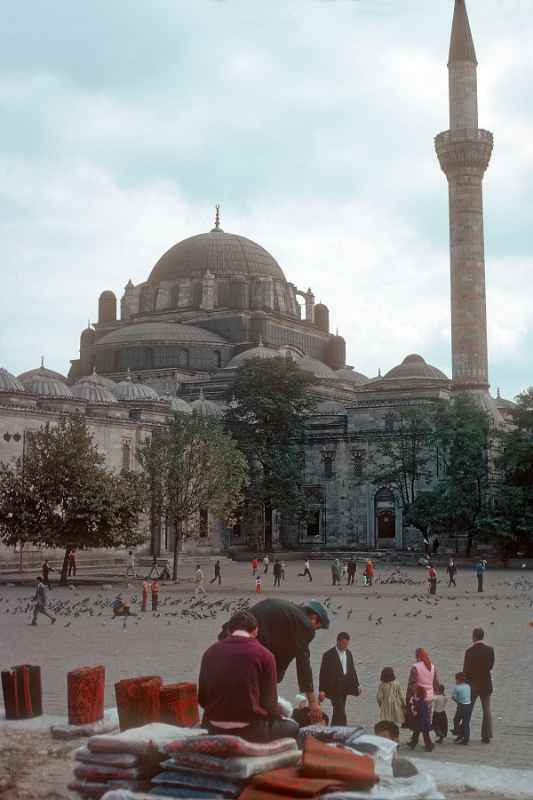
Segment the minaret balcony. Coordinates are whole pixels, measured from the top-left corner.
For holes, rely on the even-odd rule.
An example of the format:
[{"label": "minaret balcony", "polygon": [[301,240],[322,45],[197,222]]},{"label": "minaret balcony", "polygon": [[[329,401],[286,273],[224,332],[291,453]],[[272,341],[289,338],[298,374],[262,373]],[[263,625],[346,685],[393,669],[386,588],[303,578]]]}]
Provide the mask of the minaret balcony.
[{"label": "minaret balcony", "polygon": [[493,147],[493,136],[491,132],[481,129],[458,129],[441,132],[435,139],[435,147],[442,170],[448,176],[466,168],[483,175],[489,163]]}]

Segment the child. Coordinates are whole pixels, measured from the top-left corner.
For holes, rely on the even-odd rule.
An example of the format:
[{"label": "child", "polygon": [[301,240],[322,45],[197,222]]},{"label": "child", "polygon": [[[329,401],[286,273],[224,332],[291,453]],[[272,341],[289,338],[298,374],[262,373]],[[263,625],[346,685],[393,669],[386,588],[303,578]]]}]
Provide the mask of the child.
[{"label": "child", "polygon": [[374,735],[386,738],[399,744],[400,738],[400,731],[398,726],[393,722],[385,720],[381,720],[374,725]]},{"label": "child", "polygon": [[394,670],[390,667],[385,667],[381,673],[379,686],[376,699],[380,710],[379,719],[397,723],[401,725],[405,722],[405,694],[401,687],[399,682],[395,677]]},{"label": "child", "polygon": [[255,589],[256,593],[261,593],[262,591],[262,583],[260,575],[257,575],[256,578],[256,587]]},{"label": "child", "polygon": [[157,578],[154,578],[151,583],[151,592],[152,612],[157,611],[158,606],[158,602],[159,586]]},{"label": "child", "polygon": [[470,736],[470,721],[472,710],[470,685],[466,682],[466,678],[464,672],[460,672],[455,674],[456,685],[452,694],[452,700],[457,703],[457,710],[454,719],[454,728],[453,732],[456,737],[455,742],[461,744],[468,745]]},{"label": "child", "polygon": [[253,576],[255,577],[257,570],[258,566],[258,562],[257,558],[253,558],[251,563]]},{"label": "child", "polygon": [[[298,694],[295,698],[292,719],[296,721],[300,727],[306,727],[311,725],[310,713],[306,696],[303,694]],[[329,717],[323,712],[321,721],[313,724],[324,725],[329,725]],[[320,697],[318,702],[321,702]]]},{"label": "child", "polygon": [[365,580],[365,585],[371,586],[373,585],[374,569],[373,561],[369,560],[366,563],[365,569],[363,573]]},{"label": "child", "polygon": [[413,750],[418,743],[420,734],[422,734],[426,751],[431,752],[434,747],[429,734],[431,729],[430,704],[426,700],[426,691],[424,687],[418,685],[415,695],[411,701],[411,712],[414,719],[413,726],[413,733],[412,738],[408,745]]},{"label": "child", "polygon": [[433,713],[432,722],[436,737],[436,742],[440,744],[448,734],[448,718],[445,710],[448,698],[445,695],[445,685],[439,684],[437,693],[434,695],[433,704]]}]

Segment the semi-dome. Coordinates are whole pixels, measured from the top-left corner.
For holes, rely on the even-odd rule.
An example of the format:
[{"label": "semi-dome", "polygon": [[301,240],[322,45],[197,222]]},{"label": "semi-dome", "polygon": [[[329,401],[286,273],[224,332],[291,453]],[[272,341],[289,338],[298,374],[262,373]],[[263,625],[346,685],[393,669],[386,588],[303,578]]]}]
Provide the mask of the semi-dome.
[{"label": "semi-dome", "polygon": [[0,368],[0,392],[18,393],[26,391],[22,382],[4,368]]},{"label": "semi-dome", "polygon": [[43,397],[73,399],[74,395],[68,386],[63,381],[44,376],[37,376],[30,380],[24,381],[24,386],[27,392],[31,394]]},{"label": "semi-dome", "polygon": [[106,388],[111,390],[117,383],[109,378],[108,378],[97,373],[94,367],[91,375],[84,376],[79,379],[77,383],[92,383]]},{"label": "semi-dome", "polygon": [[217,227],[210,232],[197,235],[186,239],[174,245],[161,257],[152,270],[148,280],[150,284],[158,284],[163,281],[173,281],[183,278],[201,277],[208,271],[214,275],[235,275],[269,277],[281,281],[285,281],[284,273],[275,259],[262,246],[243,236],[227,233]]},{"label": "semi-dome", "polygon": [[153,321],[155,322],[147,322],[133,323],[119,328],[109,333],[97,340],[96,347],[124,344],[131,345],[138,343],[167,343],[171,344],[180,343],[184,344],[193,343],[227,344],[227,340],[219,335],[201,327],[177,323]]},{"label": "semi-dome", "polygon": [[356,371],[352,367],[346,366],[338,370],[335,370],[334,375],[335,378],[344,382],[358,386],[363,385],[369,382],[369,378],[365,375]]},{"label": "semi-dome", "polygon": [[243,365],[247,361],[254,358],[265,359],[269,359],[283,356],[284,354],[277,350],[265,346],[260,339],[260,343],[256,346],[243,351],[232,358],[228,364],[228,368],[237,368]]},{"label": "semi-dome", "polygon": [[98,404],[117,403],[117,399],[109,388],[94,382],[86,381],[81,381],[72,386],[72,394],[77,398],[85,400],[90,403]]},{"label": "semi-dome", "polygon": [[183,399],[175,396],[170,397],[166,396],[161,399],[167,400],[170,406],[170,410],[175,413],[182,413],[190,415],[194,412],[190,404]]},{"label": "semi-dome", "polygon": [[306,355],[306,356],[296,362],[301,369],[312,374],[316,377],[322,379],[330,379],[335,377],[334,371],[326,364],[319,360]]},{"label": "semi-dome", "polygon": [[419,354],[410,354],[398,365],[387,372],[382,380],[399,379],[397,380],[416,379],[428,379],[449,381],[448,377],[440,369],[428,364]]},{"label": "semi-dome", "polygon": [[222,417],[224,413],[224,409],[215,402],[209,400],[204,397],[203,390],[201,390],[200,393],[199,398],[190,403],[193,413],[206,417],[213,417],[217,418]]},{"label": "semi-dome", "polygon": [[21,373],[17,378],[24,384],[35,379],[46,378],[54,379],[63,382],[67,380],[66,376],[62,375],[62,374],[44,367],[42,362],[40,367]]},{"label": "semi-dome", "polygon": [[119,382],[113,387],[112,391],[117,400],[121,402],[127,402],[158,401],[159,397],[156,391],[150,387],[140,383],[133,382],[129,374],[126,380]]}]

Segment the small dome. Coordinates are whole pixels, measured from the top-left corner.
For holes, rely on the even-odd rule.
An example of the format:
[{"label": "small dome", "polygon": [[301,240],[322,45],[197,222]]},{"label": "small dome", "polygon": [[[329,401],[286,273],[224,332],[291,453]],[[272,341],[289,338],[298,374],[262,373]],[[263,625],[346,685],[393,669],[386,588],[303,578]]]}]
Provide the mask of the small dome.
[{"label": "small dome", "polygon": [[0,392],[13,393],[25,392],[25,389],[22,382],[4,368],[0,368]]},{"label": "small dome", "polygon": [[267,359],[278,357],[282,357],[283,355],[280,351],[264,346],[261,339],[258,345],[242,352],[233,357],[228,364],[228,368],[237,368],[247,361],[254,358]]},{"label": "small dome", "polygon": [[99,404],[110,403],[117,403],[117,399],[111,391],[110,389],[97,383],[86,381],[81,382],[81,381],[72,386],[72,394],[76,397],[87,401],[87,402]]},{"label": "small dome", "polygon": [[76,383],[93,383],[100,386],[104,387],[108,389],[112,389],[116,384],[116,382],[104,376],[97,374],[96,369],[94,369],[91,375],[84,376],[79,379]]},{"label": "small dome", "polygon": [[150,387],[140,383],[133,382],[129,373],[127,379],[118,383],[113,387],[112,391],[117,400],[121,402],[138,401],[156,401],[160,399],[156,391]]},{"label": "small dome", "polygon": [[501,397],[500,389],[498,388],[497,392],[497,396],[495,400],[496,406],[499,410],[507,413],[511,413],[517,409],[518,407],[516,403],[512,401],[505,398]]},{"label": "small dome", "polygon": [[332,400],[327,400],[321,402],[317,404],[315,413],[319,415],[346,415],[346,410],[344,406],[340,403],[336,401]]},{"label": "small dome", "polygon": [[403,360],[401,364],[388,371],[384,376],[384,380],[395,379],[432,379],[448,381],[449,380],[443,372],[434,366],[427,364],[425,360],[418,354],[410,354]]},{"label": "small dome", "polygon": [[45,378],[49,378],[64,382],[68,379],[60,373],[48,369],[44,367],[44,363],[43,362],[39,368],[27,371],[18,375],[18,379],[24,384],[35,379]]},{"label": "small dome", "polygon": [[170,406],[170,410],[175,413],[192,414],[193,410],[190,404],[183,399],[175,396],[170,397],[166,395],[163,399],[168,401]]},{"label": "small dome", "polygon": [[116,329],[100,338],[96,342],[96,347],[124,344],[130,345],[138,343],[145,344],[154,342],[172,344],[179,343],[193,343],[203,342],[213,344],[228,344],[227,340],[219,335],[199,326],[169,322],[140,322],[125,325]]},{"label": "small dome", "polygon": [[315,358],[308,356],[306,356],[297,362],[298,366],[303,370],[311,373],[316,377],[322,379],[330,379],[335,377],[335,373],[329,366]]},{"label": "small dome", "polygon": [[369,379],[367,376],[354,370],[350,366],[346,366],[341,369],[335,371],[334,376],[337,379],[349,384],[358,385],[363,385],[368,383]]},{"label": "small dome", "polygon": [[208,416],[219,418],[223,416],[224,412],[223,408],[213,401],[208,400],[204,397],[203,390],[201,390],[199,398],[190,404],[193,412],[201,416],[210,417]]},{"label": "small dome", "polygon": [[74,396],[68,386],[62,381],[46,377],[36,377],[31,380],[25,381],[24,386],[27,392],[37,396],[58,398],[73,399]]}]

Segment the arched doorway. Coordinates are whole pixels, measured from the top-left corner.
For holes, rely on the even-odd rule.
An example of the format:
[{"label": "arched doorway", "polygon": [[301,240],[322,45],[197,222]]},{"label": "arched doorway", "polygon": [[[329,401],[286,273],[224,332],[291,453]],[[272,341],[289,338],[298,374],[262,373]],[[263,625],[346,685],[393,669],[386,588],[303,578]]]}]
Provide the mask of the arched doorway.
[{"label": "arched doorway", "polygon": [[375,530],[376,546],[379,548],[392,548],[396,546],[396,512],[394,494],[390,488],[382,488],[375,494]]}]

